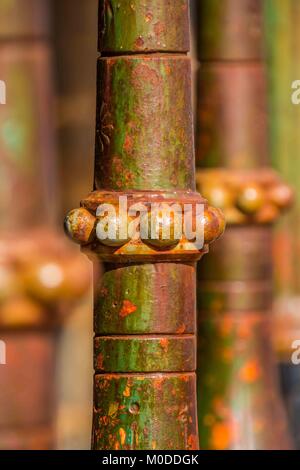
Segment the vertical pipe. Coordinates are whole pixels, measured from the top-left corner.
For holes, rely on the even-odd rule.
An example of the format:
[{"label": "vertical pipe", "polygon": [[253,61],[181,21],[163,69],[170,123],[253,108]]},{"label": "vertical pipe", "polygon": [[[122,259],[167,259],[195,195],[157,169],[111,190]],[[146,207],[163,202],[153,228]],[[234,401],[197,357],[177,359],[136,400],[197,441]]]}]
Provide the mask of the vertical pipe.
[{"label": "vertical pipe", "polygon": [[[53,392],[52,388],[55,345],[53,334],[41,327],[41,318],[44,314],[43,308],[34,300],[27,297],[21,293],[22,277],[17,278],[15,264],[21,261],[15,253],[22,248],[15,234],[19,231],[25,239],[28,230],[51,217],[50,208],[47,204],[48,189],[52,186],[55,194],[52,178],[53,172],[48,172],[50,161],[53,166],[54,151],[53,144],[53,125],[51,121],[51,84],[49,36],[49,18],[48,1],[30,0],[26,4],[21,0],[14,0],[10,2],[0,2],[0,79],[6,83],[6,104],[0,107],[0,215],[1,241],[0,270],[1,274],[0,317],[0,339],[5,342],[7,353],[7,365],[1,366],[0,417],[0,449],[11,449],[50,448],[53,444],[52,413],[53,409]],[[50,186],[43,185],[41,175],[47,171]]]},{"label": "vertical pipe", "polygon": [[279,171],[293,187],[295,191],[295,203],[293,209],[277,226],[274,235],[274,261],[275,293],[274,344],[278,354],[284,397],[287,407],[290,421],[297,447],[300,448],[299,401],[300,367],[292,363],[293,344],[300,339],[300,324],[299,320],[300,302],[299,292],[300,282],[300,273],[297,260],[299,253],[300,205],[299,178],[300,164],[299,153],[300,149],[299,130],[300,106],[292,103],[292,95],[296,90],[292,89],[293,82],[299,79],[300,74],[298,45],[299,33],[300,6],[298,0],[288,0],[284,2],[267,0],[265,10],[267,41],[268,74],[270,95],[271,153],[274,167]]},{"label": "vertical pipe", "polygon": [[94,398],[93,449],[196,449],[198,445],[195,362],[196,342],[195,263],[207,249],[207,243],[218,236],[223,229],[221,213],[209,212],[213,225],[208,224],[205,230],[205,246],[200,249],[191,248],[182,240],[168,247],[161,238],[155,245],[141,237],[136,243],[132,240],[95,240],[96,209],[103,202],[117,203],[119,195],[127,196],[130,201],[149,204],[151,200],[200,203],[209,211],[205,202],[195,192],[193,134],[191,96],[191,66],[187,52],[189,48],[189,22],[188,1],[134,0],[100,2],[99,48],[102,55],[98,61],[98,85],[95,172],[95,192],[82,202],[82,208],[71,212],[66,219],[66,230],[74,240],[86,244],[96,257],[105,261],[105,271],[101,280],[95,279],[95,304],[94,313],[95,335],[95,379]]},{"label": "vertical pipe", "polygon": [[69,306],[86,291],[88,280],[80,263],[56,235],[52,233],[50,227],[55,217],[57,194],[54,139],[52,73],[50,31],[50,2],[46,0],[12,0],[8,2],[0,2],[0,79],[6,83],[6,103],[0,106],[0,316],[0,340],[6,344],[7,363],[0,366],[0,449],[48,449],[53,447],[55,439],[54,426],[54,370],[56,358],[57,327],[65,316]]},{"label": "vertical pipe", "polygon": [[97,42],[97,20],[98,0],[76,1],[76,8],[71,0],[53,0],[54,30],[54,41],[57,76],[58,114],[58,123],[57,134],[59,147],[58,151],[60,180],[64,183],[61,189],[61,200],[60,209],[63,214],[72,208],[82,194],[87,194],[92,182],[92,158],[88,158],[94,152],[94,132],[96,89],[96,66],[97,52],[94,47]]},{"label": "vertical pipe", "polygon": [[291,202],[291,192],[268,167],[266,87],[263,39],[263,2],[255,0],[202,0],[198,5],[198,53],[201,64],[198,81],[197,165],[202,168],[197,177],[200,189],[209,202],[223,209],[229,226],[225,235],[199,267],[198,278],[199,343],[198,348],[198,410],[200,441],[204,449],[289,449],[290,443],[280,396],[271,342],[272,276],[272,224],[281,210]]}]

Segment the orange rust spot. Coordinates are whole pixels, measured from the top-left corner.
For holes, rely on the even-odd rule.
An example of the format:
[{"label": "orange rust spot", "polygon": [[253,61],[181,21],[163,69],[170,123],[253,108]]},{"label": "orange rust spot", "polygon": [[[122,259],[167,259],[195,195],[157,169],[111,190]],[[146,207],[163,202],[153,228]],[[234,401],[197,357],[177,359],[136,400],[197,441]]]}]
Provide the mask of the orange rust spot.
[{"label": "orange rust spot", "polygon": [[116,450],[120,450],[120,446],[119,442],[116,442],[114,448]]},{"label": "orange rust spot", "polygon": [[[168,75],[170,75],[172,71],[170,66],[166,64],[165,67],[165,73]],[[184,132],[183,130],[182,135],[184,138]]]},{"label": "orange rust spot", "polygon": [[152,450],[156,450],[156,444],[157,446],[156,442],[157,441],[152,441]]},{"label": "orange rust spot", "polygon": [[154,388],[158,390],[161,390],[163,382],[164,382],[164,379],[162,378],[157,378],[154,382]]},{"label": "orange rust spot", "polygon": [[137,306],[135,306],[132,302],[128,300],[124,300],[119,315],[122,318],[124,318],[133,313],[137,310]]},{"label": "orange rust spot", "polygon": [[256,360],[250,360],[242,367],[239,373],[239,377],[241,381],[248,383],[252,383],[256,381],[257,381],[261,374],[260,366],[259,365]]},{"label": "orange rust spot", "polygon": [[147,14],[145,16],[145,20],[147,23],[152,21],[153,17],[153,14],[151,12],[147,12]]},{"label": "orange rust spot", "polygon": [[176,331],[176,334],[183,334],[185,332],[186,328],[187,327],[183,324],[181,325],[180,325]]},{"label": "orange rust spot", "polygon": [[131,152],[133,148],[133,144],[132,137],[128,135],[126,135],[124,143],[123,148],[125,152],[129,153]]},{"label": "orange rust spot", "polygon": [[122,428],[120,428],[119,431],[121,443],[122,446],[124,446],[126,438],[126,433],[124,429]]},{"label": "orange rust spot", "polygon": [[164,338],[160,340],[160,344],[161,346],[164,350],[166,353],[168,350],[168,346],[169,342],[167,338]]},{"label": "orange rust spot", "polygon": [[127,385],[123,393],[123,396],[128,397],[130,396],[130,387],[128,386]]},{"label": "orange rust spot", "polygon": [[230,442],[230,436],[231,434],[229,425],[224,423],[217,423],[212,427],[211,441],[213,449],[218,450],[224,450],[228,449]]},{"label": "orange rust spot", "polygon": [[183,375],[182,374],[181,379],[183,382],[188,382],[189,380],[189,376],[185,375]]},{"label": "orange rust spot", "polygon": [[187,443],[188,443],[188,446],[189,450],[197,450],[198,448],[198,441],[197,436],[193,435],[189,435]]},{"label": "orange rust spot", "polygon": [[103,354],[99,354],[97,358],[97,369],[100,370],[104,370],[103,363],[104,359]]}]

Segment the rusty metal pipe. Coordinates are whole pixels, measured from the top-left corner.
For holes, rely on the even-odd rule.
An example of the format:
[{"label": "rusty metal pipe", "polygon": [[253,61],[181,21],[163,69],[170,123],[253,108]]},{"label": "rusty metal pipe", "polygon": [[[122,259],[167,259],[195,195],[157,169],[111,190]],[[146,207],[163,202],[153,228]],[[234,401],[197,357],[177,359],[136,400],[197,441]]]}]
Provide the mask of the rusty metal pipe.
[{"label": "rusty metal pipe", "polygon": [[[105,261],[105,271],[101,280],[95,279],[95,352],[94,356],[95,378],[94,398],[93,449],[198,449],[198,436],[196,405],[196,293],[195,262],[207,251],[208,243],[219,236],[223,229],[222,215],[207,206],[206,202],[195,192],[193,132],[191,98],[191,66],[187,52],[189,48],[189,20],[188,1],[134,0],[128,1],[106,0],[100,2],[98,84],[95,170],[95,191],[81,203],[82,208],[73,211],[66,217],[66,232],[89,251],[97,264],[101,260]],[[199,250],[183,241],[167,246],[161,238],[155,244],[152,239],[126,240],[109,240],[104,243],[95,236],[96,214],[98,205],[105,201],[117,205],[119,196],[128,196],[129,203],[158,201],[202,203],[206,208],[205,246]]]},{"label": "rusty metal pipe", "polygon": [[198,352],[198,410],[200,442],[204,449],[285,449],[291,446],[279,389],[271,340],[272,280],[272,225],[283,209],[291,204],[292,192],[268,166],[266,87],[263,35],[263,2],[256,0],[202,0],[198,5],[198,56],[201,63],[198,82],[197,164],[201,169],[197,177],[200,191],[209,201],[224,211],[228,226],[227,232],[198,269],[198,309],[199,313]]}]

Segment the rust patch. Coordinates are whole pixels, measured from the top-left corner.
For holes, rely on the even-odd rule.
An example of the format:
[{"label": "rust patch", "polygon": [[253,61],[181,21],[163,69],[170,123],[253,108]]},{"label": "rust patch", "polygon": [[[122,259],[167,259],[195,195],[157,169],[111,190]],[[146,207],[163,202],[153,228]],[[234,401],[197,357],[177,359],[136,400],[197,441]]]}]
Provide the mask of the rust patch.
[{"label": "rust patch", "polygon": [[145,16],[145,21],[148,23],[152,21],[153,20],[153,16],[152,12],[147,12],[147,14]]},{"label": "rust patch", "polygon": [[160,345],[166,353],[168,350],[168,346],[169,342],[167,338],[164,338],[160,340]]},{"label": "rust patch", "polygon": [[133,142],[131,136],[127,135],[126,135],[123,147],[124,151],[128,153],[131,153],[133,149]]},{"label": "rust patch", "polygon": [[130,387],[128,386],[127,385],[123,393],[123,396],[128,397],[130,397]]},{"label": "rust patch", "polygon": [[214,449],[219,450],[225,450],[229,447],[230,441],[230,428],[228,424],[222,423],[218,423],[213,426],[212,431],[212,445]]},{"label": "rust patch", "polygon": [[124,446],[126,438],[126,433],[124,429],[122,427],[121,429],[120,427],[119,432],[120,437],[121,445]]},{"label": "rust patch", "polygon": [[188,444],[188,449],[191,450],[197,450],[198,448],[198,440],[196,435],[189,435],[188,438],[187,442]]},{"label": "rust patch", "polygon": [[154,31],[157,37],[158,35],[158,37],[163,33],[164,33],[166,29],[165,25],[161,22],[160,21],[158,22],[154,25]]},{"label": "rust patch", "polygon": [[145,83],[150,83],[153,87],[157,87],[161,84],[161,79],[157,71],[150,67],[151,66],[146,63],[147,58],[143,63],[138,63],[138,64],[135,68],[132,75],[133,86],[138,88],[146,86],[145,85]]},{"label": "rust patch", "polygon": [[119,315],[120,317],[124,318],[133,313],[137,310],[137,306],[132,303],[132,302],[128,300],[124,300]]},{"label": "rust patch", "polygon": [[247,383],[251,383],[256,382],[259,378],[261,374],[260,366],[259,365],[256,360],[251,360],[244,365],[240,371],[239,376],[240,380]]},{"label": "rust patch", "polygon": [[104,370],[103,364],[104,358],[102,354],[99,354],[97,358],[97,370]]}]

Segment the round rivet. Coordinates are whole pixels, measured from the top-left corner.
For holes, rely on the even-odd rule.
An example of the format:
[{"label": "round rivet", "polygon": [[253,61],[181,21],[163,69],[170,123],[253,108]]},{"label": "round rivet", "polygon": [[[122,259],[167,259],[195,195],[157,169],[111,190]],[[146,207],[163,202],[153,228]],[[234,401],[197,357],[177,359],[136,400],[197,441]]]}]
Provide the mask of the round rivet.
[{"label": "round rivet", "polygon": [[255,213],[262,208],[265,201],[264,192],[259,185],[254,184],[250,184],[245,186],[240,190],[236,203],[237,207],[244,213],[250,215]]},{"label": "round rivet", "polygon": [[73,209],[66,217],[64,224],[64,228],[66,233],[71,239],[77,243],[82,244],[87,244],[91,242],[93,238],[94,234],[94,230],[96,218],[88,211],[85,208]]},{"label": "round rivet", "polygon": [[276,205],[272,204],[267,204],[256,214],[255,218],[257,222],[264,224],[270,223],[274,221],[278,218],[280,213],[279,209]]},{"label": "round rivet", "polygon": [[205,211],[203,216],[204,228],[204,242],[207,244],[211,243],[217,239],[223,232],[225,228],[225,222],[223,214],[220,210],[215,208],[209,207],[209,209]]},{"label": "round rivet", "polygon": [[291,188],[288,186],[284,184],[277,184],[271,188],[268,194],[270,202],[274,203],[278,208],[282,209],[290,207],[292,205],[294,198],[294,194]]},{"label": "round rivet", "polygon": [[201,189],[201,194],[204,198],[208,200],[209,204],[220,209],[225,209],[232,206],[234,198],[231,190],[220,184],[221,185],[207,186],[203,186]]},{"label": "round rivet", "polygon": [[147,217],[148,231],[146,238],[142,235],[142,239],[144,243],[153,247],[161,250],[166,249],[170,249],[174,247],[180,242],[182,235],[182,217],[176,217],[173,212],[169,212],[166,210],[158,210],[158,211],[147,214],[143,217]]}]

